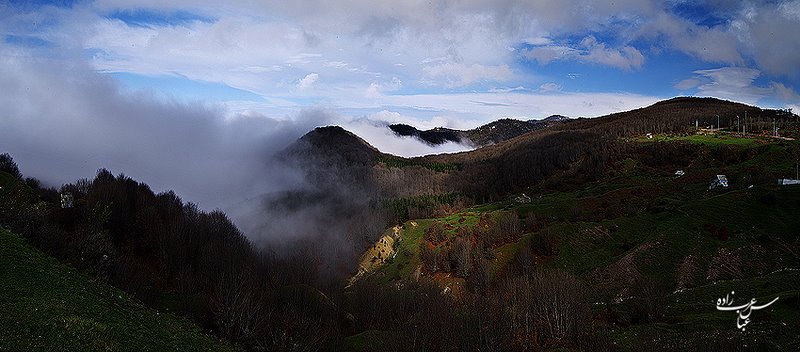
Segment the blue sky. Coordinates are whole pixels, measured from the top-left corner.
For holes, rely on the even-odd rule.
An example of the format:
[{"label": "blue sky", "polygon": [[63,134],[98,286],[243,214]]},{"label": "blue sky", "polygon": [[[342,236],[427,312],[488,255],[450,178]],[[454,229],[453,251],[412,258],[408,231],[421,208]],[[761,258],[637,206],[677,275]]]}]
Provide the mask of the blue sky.
[{"label": "blue sky", "polygon": [[764,1],[742,2],[663,0],[626,0],[611,2],[576,0],[508,1],[500,4],[490,1],[328,1],[266,2],[232,1],[222,5],[215,1],[44,1],[12,3],[0,7],[4,52],[87,64],[96,73],[113,78],[124,92],[144,91],[166,99],[219,105],[229,118],[241,115],[286,119],[302,110],[322,108],[355,118],[389,112],[413,122],[466,128],[501,117],[540,118],[553,114],[595,116],[639,107],[678,95],[711,96],[769,107],[795,107],[800,106],[800,40],[795,34],[800,27],[800,1]]}]

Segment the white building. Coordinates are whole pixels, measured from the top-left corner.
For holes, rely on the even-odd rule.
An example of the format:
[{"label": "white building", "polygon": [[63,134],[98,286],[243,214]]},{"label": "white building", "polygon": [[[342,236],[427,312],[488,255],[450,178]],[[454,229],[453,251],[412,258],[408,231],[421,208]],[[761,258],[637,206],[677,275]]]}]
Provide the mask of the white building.
[{"label": "white building", "polygon": [[716,179],[709,185],[709,190],[720,187],[727,188],[728,186],[728,181],[726,175],[716,175]]}]

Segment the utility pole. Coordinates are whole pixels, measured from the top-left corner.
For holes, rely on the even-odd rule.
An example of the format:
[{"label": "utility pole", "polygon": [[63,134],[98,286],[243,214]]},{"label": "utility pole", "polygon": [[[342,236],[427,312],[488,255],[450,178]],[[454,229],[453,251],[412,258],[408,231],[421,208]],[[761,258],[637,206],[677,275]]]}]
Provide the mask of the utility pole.
[{"label": "utility pole", "polygon": [[717,116],[717,130],[718,130],[722,129],[720,127],[720,119],[719,115],[715,115]]},{"label": "utility pole", "polygon": [[739,115],[735,116],[737,117],[737,133],[738,133],[742,132],[740,130],[740,126],[739,119],[740,119]]},{"label": "utility pole", "polygon": [[745,109],[745,115],[743,129],[743,134],[746,134],[747,115],[747,111]]}]

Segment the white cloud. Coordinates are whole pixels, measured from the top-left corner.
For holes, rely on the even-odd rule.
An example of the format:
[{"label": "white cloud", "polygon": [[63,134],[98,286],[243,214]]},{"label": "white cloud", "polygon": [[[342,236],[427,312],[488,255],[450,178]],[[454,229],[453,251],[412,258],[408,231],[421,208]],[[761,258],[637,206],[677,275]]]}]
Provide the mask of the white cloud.
[{"label": "white cloud", "polygon": [[440,115],[449,115],[459,119],[470,117],[469,124],[460,126],[471,128],[501,118],[511,117],[523,119],[543,118],[555,114],[577,117],[577,116],[592,117],[639,108],[655,103],[663,98],[623,93],[578,93],[568,92],[539,94],[533,93],[509,92],[511,93],[473,93],[451,94],[420,94],[388,95],[369,100],[347,101],[342,105],[363,109],[379,110],[388,107],[410,107],[426,111],[433,111]]},{"label": "white cloud", "polygon": [[374,83],[370,83],[370,84],[365,91],[365,96],[369,98],[373,98],[377,97],[381,95],[381,89],[379,84],[372,82]]},{"label": "white cloud", "polygon": [[800,0],[795,0],[793,1],[788,1],[778,4],[778,8],[780,12],[784,17],[798,21],[800,21]]},{"label": "white cloud", "polygon": [[740,67],[722,67],[724,68],[694,71],[695,77],[685,79],[677,84],[676,88],[683,90],[697,88],[697,95],[711,96],[734,101],[738,101],[750,104],[756,104],[764,98],[773,97],[786,104],[800,104],[800,96],[791,88],[781,83],[772,81],[768,86],[757,86],[754,81],[761,76],[761,71],[756,69]]},{"label": "white cloud", "polygon": [[775,92],[777,97],[786,102],[791,102],[796,104],[800,104],[800,95],[791,88],[786,86],[782,83],[776,82],[772,82],[771,87]]},{"label": "white cloud", "polygon": [[587,55],[581,56],[581,60],[588,62],[601,64],[609,66],[616,67],[626,70],[638,69],[641,68],[644,62],[644,56],[636,49],[630,46],[626,46],[619,49],[606,48],[602,43],[593,46],[589,51]]},{"label": "white cloud", "polygon": [[638,29],[635,37],[648,39],[657,43],[663,38],[665,42],[661,44],[670,49],[675,50],[689,54],[708,62],[714,62],[732,64],[742,64],[744,60],[738,49],[738,43],[735,35],[723,27],[708,27],[695,24],[670,13],[662,13],[649,21]]},{"label": "white cloud", "polygon": [[675,88],[681,90],[686,90],[698,87],[702,82],[700,79],[696,78],[688,78],[690,79],[685,79],[674,85]]},{"label": "white cloud", "polygon": [[552,40],[550,38],[539,36],[540,37],[535,37],[524,39],[523,40],[524,43],[535,46],[543,46],[552,44]]},{"label": "white cloud", "polygon": [[399,90],[402,86],[402,81],[398,77],[394,77],[388,82],[380,83],[374,82],[370,83],[365,91],[364,95],[369,98],[374,98],[379,96],[387,92],[391,92]]},{"label": "white cloud", "polygon": [[763,9],[743,28],[750,39],[746,44],[752,52],[759,67],[769,74],[785,76],[796,78],[800,75],[800,36],[795,34],[800,32],[800,20],[796,16],[799,5],[795,2],[790,2],[780,10],[772,8]]},{"label": "white cloud", "polygon": [[297,85],[299,89],[304,90],[309,88],[317,82],[319,78],[319,74],[315,73],[310,73],[303,78],[299,80],[298,85]]},{"label": "white cloud", "polygon": [[497,66],[487,66],[475,63],[471,65],[448,63],[444,63],[432,66],[427,66],[423,68],[424,76],[433,81],[443,81],[446,86],[451,87],[460,87],[483,81],[498,82],[502,82],[510,79],[513,75],[509,66],[505,64]]},{"label": "white cloud", "polygon": [[775,106],[781,108],[791,108],[796,114],[800,112],[800,95],[795,90],[790,87],[785,86],[783,83],[775,82],[770,82],[770,89],[772,89],[779,103],[784,106]]},{"label": "white cloud", "polygon": [[332,67],[342,69],[346,69],[348,66],[348,64],[344,62],[338,61],[330,61],[332,62],[328,62],[324,63],[324,66],[328,67]]},{"label": "white cloud", "polygon": [[562,87],[561,86],[557,84],[552,82],[548,82],[541,85],[540,85],[538,90],[545,93],[552,92],[556,92],[561,91]]},{"label": "white cloud", "polygon": [[523,86],[518,86],[516,87],[497,87],[489,89],[488,92],[493,93],[501,93],[518,92],[522,92],[529,91],[529,89]]},{"label": "white cloud", "polygon": [[547,64],[553,61],[574,58],[580,54],[578,50],[566,46],[552,45],[548,45],[544,46],[538,46],[524,51],[524,56],[529,59],[538,61],[541,64]]},{"label": "white cloud", "polygon": [[[451,153],[471,150],[473,147],[466,145],[453,142],[450,142],[435,146],[425,143],[414,137],[402,137],[397,135],[388,128],[388,125],[395,122],[409,123],[410,121],[401,118],[400,121],[384,121],[379,118],[386,115],[385,113],[379,113],[365,118],[355,119],[348,121],[342,123],[343,127],[359,136],[382,152],[400,156],[409,157],[431,154],[447,153]],[[418,128],[423,128],[418,125],[413,125]]]},{"label": "white cloud", "polygon": [[705,83],[701,84],[697,87],[699,95],[717,97],[730,100],[744,102],[750,104],[754,104],[766,95],[767,90],[753,86],[753,81],[760,75],[760,71],[753,69],[737,67],[724,67],[724,68],[694,71],[698,76],[705,79]]},{"label": "white cloud", "polygon": [[562,45],[550,45],[533,47],[525,51],[523,55],[528,59],[535,60],[541,64],[547,64],[553,61],[562,60],[574,60],[587,63],[597,64],[619,68],[625,70],[640,69],[645,61],[644,55],[637,49],[631,46],[625,46],[618,48],[610,48],[592,36],[587,36],[573,47]]}]

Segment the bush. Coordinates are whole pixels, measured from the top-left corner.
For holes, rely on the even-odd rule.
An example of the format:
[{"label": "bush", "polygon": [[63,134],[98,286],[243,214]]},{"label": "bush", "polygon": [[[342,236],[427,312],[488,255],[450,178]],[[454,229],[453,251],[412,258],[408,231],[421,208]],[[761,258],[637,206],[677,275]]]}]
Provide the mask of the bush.
[{"label": "bush", "polygon": [[530,247],[533,252],[540,255],[547,256],[558,255],[558,250],[555,236],[548,228],[533,235],[530,242]]},{"label": "bush", "polygon": [[631,315],[631,321],[634,323],[650,323],[659,321],[663,315],[663,309],[665,301],[666,291],[660,283],[651,278],[643,278],[636,281],[631,300],[633,304]]},{"label": "bush", "polygon": [[434,273],[437,269],[437,260],[435,250],[427,241],[421,241],[419,247],[419,254],[423,272],[428,273]]},{"label": "bush", "polygon": [[441,242],[445,239],[445,235],[446,229],[444,223],[440,221],[436,221],[431,224],[426,230],[424,234],[424,239],[432,243],[437,243]]},{"label": "bush", "polygon": [[494,238],[493,241],[495,244],[508,243],[518,240],[521,233],[522,233],[521,228],[522,228],[520,220],[516,212],[511,211],[509,212],[504,212],[501,216],[498,222],[500,233],[499,238]]},{"label": "bush", "polygon": [[458,237],[454,243],[450,255],[451,266],[456,276],[463,277],[467,277],[470,273],[470,267],[471,247],[468,237],[464,236],[465,237]]},{"label": "bush", "polygon": [[51,255],[56,256],[63,254],[66,238],[66,233],[53,224],[45,220],[50,216],[49,210],[42,206],[33,206],[19,209],[13,212],[10,217],[10,226],[12,230],[24,236],[32,244],[43,251]]},{"label": "bush", "polygon": [[74,261],[76,261],[81,268],[94,273],[95,277],[102,282],[107,282],[116,267],[116,250],[104,230],[99,232],[91,232],[79,240],[75,246]]},{"label": "bush", "polygon": [[489,281],[489,267],[488,262],[484,256],[478,251],[473,251],[471,258],[471,269],[466,281],[467,287],[470,291],[481,295],[485,294],[488,289]]},{"label": "bush", "polygon": [[524,225],[524,231],[527,232],[532,232],[536,230],[539,226],[539,220],[535,212],[531,211],[525,216]]}]

